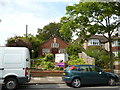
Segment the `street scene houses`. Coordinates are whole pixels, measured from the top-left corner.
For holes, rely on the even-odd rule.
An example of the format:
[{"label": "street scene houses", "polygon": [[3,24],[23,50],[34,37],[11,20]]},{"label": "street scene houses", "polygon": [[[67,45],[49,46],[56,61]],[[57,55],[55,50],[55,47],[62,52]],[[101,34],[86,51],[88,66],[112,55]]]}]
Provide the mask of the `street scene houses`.
[{"label": "street scene houses", "polygon": [[[109,44],[107,40],[104,36],[98,35],[95,35],[91,36],[88,40],[84,40],[86,41],[83,43],[83,48],[86,49],[92,47],[92,46],[101,47],[107,51],[109,52],[110,51],[109,48]],[[120,38],[116,36],[117,37],[112,37],[113,40],[112,45],[112,49],[115,56],[116,57],[118,57],[118,53],[120,52],[120,41],[119,40]]]},{"label": "street scene houses", "polygon": [[[38,53],[39,51],[38,55],[40,56],[51,53],[53,54],[62,53],[66,53],[65,49],[66,49],[69,44],[68,43],[64,41],[60,38],[58,36],[54,36],[52,37],[43,43],[39,45],[39,49]],[[93,47],[91,46],[101,47],[105,50],[109,52],[109,44],[107,40],[104,36],[100,35],[94,35],[89,38],[87,39],[89,40],[85,40],[83,44],[83,48],[86,50],[88,48]],[[120,46],[119,37],[111,37],[113,38],[112,47],[113,52],[116,58],[117,56],[118,58],[118,54],[120,51]]]}]

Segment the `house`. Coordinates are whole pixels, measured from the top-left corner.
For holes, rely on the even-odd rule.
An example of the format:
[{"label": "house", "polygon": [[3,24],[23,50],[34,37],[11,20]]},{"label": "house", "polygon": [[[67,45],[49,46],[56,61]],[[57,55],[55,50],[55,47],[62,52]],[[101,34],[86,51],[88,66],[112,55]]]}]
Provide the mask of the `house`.
[{"label": "house", "polygon": [[64,41],[60,38],[58,36],[54,36],[52,37],[43,43],[41,45],[40,43],[38,56],[42,56],[46,54],[53,53],[51,54],[61,53],[65,53],[66,52],[65,49],[68,45],[68,43]]},{"label": "house", "polygon": [[115,37],[111,37],[113,38],[112,47],[113,52],[116,57],[118,57],[118,53],[120,53],[120,37],[113,36]]},{"label": "house", "polygon": [[89,38],[90,39],[85,40],[84,44],[83,42],[83,47],[86,51],[86,49],[91,47],[94,46],[101,47],[107,50],[108,50],[108,46],[106,45],[107,41],[108,40],[104,37],[100,35],[94,35]]},{"label": "house", "polygon": [[[98,35],[94,35],[89,38],[90,39],[85,40],[84,44],[83,42],[83,47],[86,51],[86,49],[91,47],[94,46],[101,47],[108,51],[111,51],[109,49],[109,45],[108,41],[104,36]],[[114,37],[116,36],[112,37],[113,41],[112,44],[112,48],[113,52],[115,55],[115,57],[118,57],[118,53],[120,52],[120,43],[119,39],[120,39],[119,37]]]}]

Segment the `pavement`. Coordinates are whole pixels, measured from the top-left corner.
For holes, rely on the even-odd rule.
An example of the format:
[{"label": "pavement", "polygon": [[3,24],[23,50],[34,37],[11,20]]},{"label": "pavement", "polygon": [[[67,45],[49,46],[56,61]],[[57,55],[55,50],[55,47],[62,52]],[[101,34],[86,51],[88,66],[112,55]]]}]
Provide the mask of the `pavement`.
[{"label": "pavement", "polygon": [[[62,77],[60,76],[47,76],[45,77],[31,77],[30,83],[29,81],[27,84],[64,84],[66,83],[62,81]],[[120,85],[120,81],[116,83],[118,84],[116,85]]]},{"label": "pavement", "polygon": [[62,77],[58,76],[49,76],[45,77],[31,77],[30,83],[29,81],[28,84],[62,84],[66,83],[62,81]]}]

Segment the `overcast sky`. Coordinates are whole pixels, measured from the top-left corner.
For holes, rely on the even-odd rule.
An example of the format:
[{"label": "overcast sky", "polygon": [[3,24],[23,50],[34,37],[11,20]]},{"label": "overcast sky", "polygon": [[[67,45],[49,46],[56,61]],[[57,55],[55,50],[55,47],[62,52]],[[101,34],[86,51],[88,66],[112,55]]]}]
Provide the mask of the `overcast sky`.
[{"label": "overcast sky", "polygon": [[1,18],[0,27],[0,46],[4,46],[6,44],[6,40],[11,37],[18,36],[18,35],[23,36],[26,32],[26,25],[28,25],[28,33],[30,34],[36,35],[37,31],[37,28],[41,28],[50,23],[51,22],[59,22],[61,17],[65,15],[66,9],[65,9],[67,5],[72,5],[79,2],[79,0],[0,0],[0,20]]}]

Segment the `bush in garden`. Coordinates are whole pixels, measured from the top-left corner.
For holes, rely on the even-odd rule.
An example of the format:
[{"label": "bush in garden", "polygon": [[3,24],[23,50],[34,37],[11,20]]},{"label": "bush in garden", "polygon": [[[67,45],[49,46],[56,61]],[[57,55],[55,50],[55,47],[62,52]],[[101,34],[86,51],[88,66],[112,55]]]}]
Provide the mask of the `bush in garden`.
[{"label": "bush in garden", "polygon": [[78,65],[82,64],[86,64],[88,63],[84,62],[84,60],[75,55],[71,55],[73,56],[70,56],[68,61],[67,64],[70,65]]},{"label": "bush in garden", "polygon": [[47,61],[53,61],[54,59],[54,55],[52,54],[46,54],[44,60]]},{"label": "bush in garden", "polygon": [[108,52],[106,52],[103,48],[99,47],[92,47],[88,48],[85,52],[88,56],[95,58],[95,65],[96,65],[102,68],[108,69],[109,67],[109,62],[110,64],[109,60],[109,56]]}]

